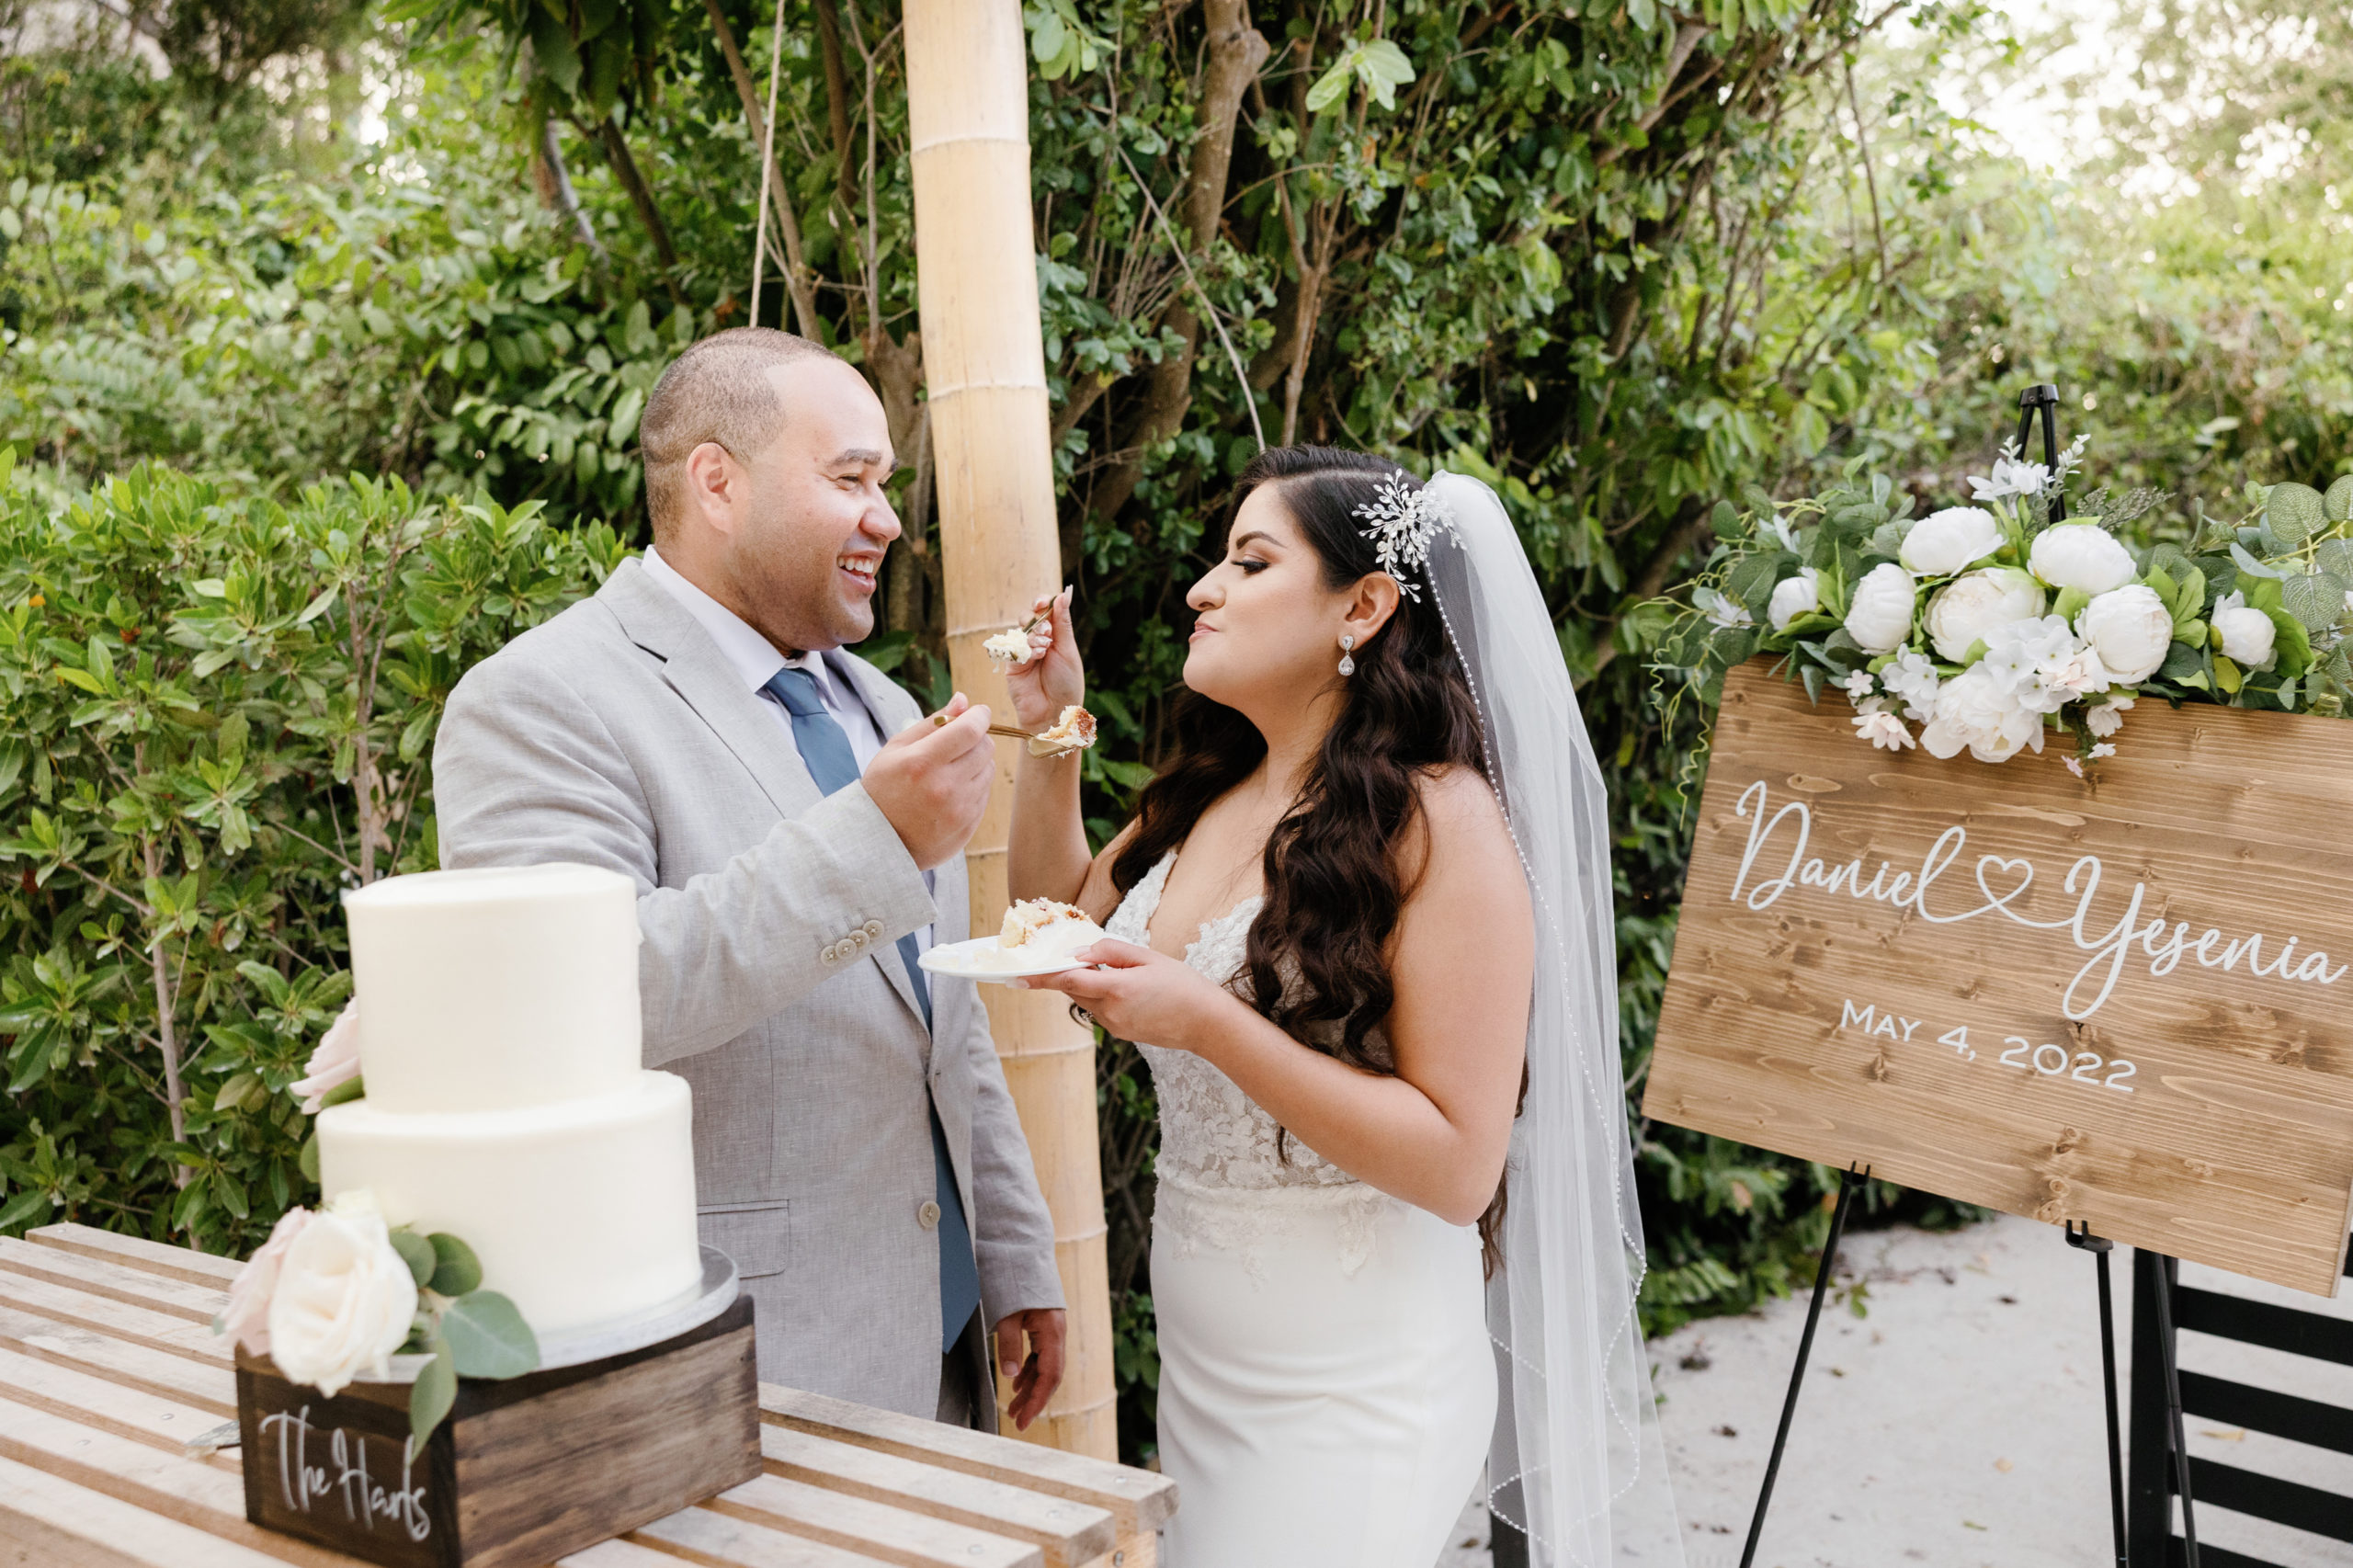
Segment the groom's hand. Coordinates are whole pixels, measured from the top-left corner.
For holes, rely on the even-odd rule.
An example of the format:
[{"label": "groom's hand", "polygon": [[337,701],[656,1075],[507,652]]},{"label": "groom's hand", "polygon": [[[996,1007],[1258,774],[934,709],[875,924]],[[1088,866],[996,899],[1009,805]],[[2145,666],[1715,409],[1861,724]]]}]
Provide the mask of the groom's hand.
[{"label": "groom's hand", "polygon": [[987,732],[991,710],[959,693],[934,721],[917,722],[892,739],[878,752],[864,772],[862,784],[921,869],[932,869],[962,849],[975,830],[987,803],[995,771],[995,752]]},{"label": "groom's hand", "polygon": [[[1012,1380],[1013,1396],[1009,1412],[1017,1429],[1026,1429],[1045,1408],[1063,1376],[1067,1314],[1061,1309],[1031,1309],[1008,1315],[995,1325],[997,1353],[1002,1375]],[[1030,1347],[1025,1358],[1021,1346],[1026,1333]]]}]

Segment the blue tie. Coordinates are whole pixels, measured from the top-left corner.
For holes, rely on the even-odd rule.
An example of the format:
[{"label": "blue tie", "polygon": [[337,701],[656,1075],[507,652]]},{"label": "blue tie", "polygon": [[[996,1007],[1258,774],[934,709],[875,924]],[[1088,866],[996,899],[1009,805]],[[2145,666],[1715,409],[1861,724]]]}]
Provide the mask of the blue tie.
[{"label": "blue tie", "polygon": [[[972,1239],[943,1130],[935,1106],[929,1119],[935,1157],[943,1325],[943,1354],[952,1349],[981,1301]],[[828,796],[858,780],[860,774],[848,737],[823,704],[814,677],[805,668],[780,668],[763,687],[789,711],[795,744],[820,792]],[[901,936],[897,944],[928,1032],[932,1023],[931,1000],[915,934]]]}]

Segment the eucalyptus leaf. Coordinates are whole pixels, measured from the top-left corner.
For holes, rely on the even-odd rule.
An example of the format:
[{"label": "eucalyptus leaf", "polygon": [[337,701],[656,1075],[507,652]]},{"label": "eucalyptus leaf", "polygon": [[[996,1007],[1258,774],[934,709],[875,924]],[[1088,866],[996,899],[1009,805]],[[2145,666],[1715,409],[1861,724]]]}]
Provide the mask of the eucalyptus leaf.
[{"label": "eucalyptus leaf", "polygon": [[441,1317],[441,1331],[454,1358],[458,1372],[464,1376],[500,1379],[513,1378],[534,1369],[539,1365],[539,1349],[535,1335],[509,1299],[495,1291],[478,1290],[453,1301]]},{"label": "eucalyptus leaf", "polygon": [[410,1411],[412,1453],[418,1453],[453,1405],[458,1390],[458,1373],[447,1345],[436,1340],[428,1345],[435,1358],[421,1370],[411,1390]]},{"label": "eucalyptus leaf", "polygon": [[2310,486],[2288,481],[2272,486],[2265,505],[2264,519],[2280,551],[2299,550],[2311,537],[2325,527],[2324,496]]},{"label": "eucalyptus leaf", "polygon": [[1711,528],[1718,539],[1728,541],[1737,541],[1745,537],[1745,529],[1736,511],[1728,502],[1719,501],[1711,510],[1710,518]]},{"label": "eucalyptus leaf", "polygon": [[399,1228],[390,1231],[391,1244],[409,1268],[417,1285],[422,1288],[428,1284],[437,1269],[434,1247],[424,1237],[406,1228]]},{"label": "eucalyptus leaf", "polygon": [[437,1261],[427,1288],[443,1296],[462,1297],[479,1289],[482,1281],[482,1270],[478,1258],[469,1245],[457,1236],[438,1231],[426,1237]]},{"label": "eucalyptus leaf", "polygon": [[2353,518],[2353,472],[2339,476],[2332,483],[2324,497],[2324,517],[2331,525],[2342,524]]},{"label": "eucalyptus leaf", "polygon": [[2232,559],[2241,572],[2257,577],[2276,580],[2285,575],[2282,572],[2267,564],[2251,553],[2243,542],[2234,542],[2230,548]]},{"label": "eucalyptus leaf", "polygon": [[2347,608],[2345,583],[2331,574],[2289,575],[2281,581],[2281,608],[2309,631],[2326,631],[2345,618]]},{"label": "eucalyptus leaf", "polygon": [[2353,539],[2334,538],[2323,540],[2314,547],[2313,557],[2316,567],[2346,581],[2353,582]]}]

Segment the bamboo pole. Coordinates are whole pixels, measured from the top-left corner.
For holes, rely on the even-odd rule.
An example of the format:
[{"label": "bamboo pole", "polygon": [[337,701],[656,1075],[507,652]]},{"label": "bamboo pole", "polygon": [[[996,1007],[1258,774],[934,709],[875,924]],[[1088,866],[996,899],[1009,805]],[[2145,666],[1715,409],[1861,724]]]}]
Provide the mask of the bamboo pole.
[{"label": "bamboo pole", "polygon": [[[907,0],[904,12],[921,329],[928,392],[951,668],[959,687],[1004,710],[1010,698],[979,645],[985,637],[1028,617],[1033,598],[1056,589],[1062,575],[1031,219],[1025,36],[1018,0]],[[1059,1449],[1111,1460],[1117,1453],[1105,1225],[1098,1156],[1093,1034],[1072,1021],[1057,993],[983,987],[995,1038],[1055,1225],[1057,1260],[1071,1310],[1069,1359],[1063,1387],[1027,1437]],[[995,930],[1006,907],[1013,744],[999,742],[1000,788],[967,852],[974,931]]]}]

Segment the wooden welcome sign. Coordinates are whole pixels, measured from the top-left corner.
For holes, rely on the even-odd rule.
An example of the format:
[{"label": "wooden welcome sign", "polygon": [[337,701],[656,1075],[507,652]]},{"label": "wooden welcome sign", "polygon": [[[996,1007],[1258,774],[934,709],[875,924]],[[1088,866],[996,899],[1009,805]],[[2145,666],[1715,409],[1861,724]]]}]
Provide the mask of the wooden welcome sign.
[{"label": "wooden welcome sign", "polygon": [[1844,698],[1826,691],[1819,708],[1760,658],[1727,676],[1643,1110],[1654,1119],[2037,1219],[2319,1294],[2332,1292],[2345,1259],[2353,1174],[2353,722],[2142,699],[2089,783],[2074,778],[2052,752],[1995,766],[1875,749],[1856,740]]}]

